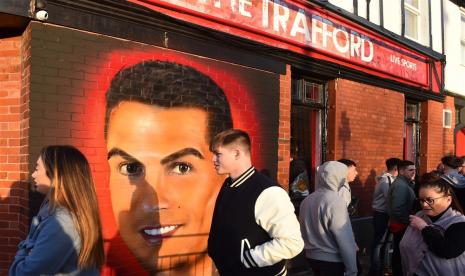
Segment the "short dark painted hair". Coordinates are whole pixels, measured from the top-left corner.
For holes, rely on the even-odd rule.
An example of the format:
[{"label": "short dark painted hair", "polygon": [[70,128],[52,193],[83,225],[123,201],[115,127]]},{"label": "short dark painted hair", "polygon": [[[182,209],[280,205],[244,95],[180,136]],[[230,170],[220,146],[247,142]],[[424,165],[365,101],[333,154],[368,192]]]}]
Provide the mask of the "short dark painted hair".
[{"label": "short dark painted hair", "polygon": [[247,132],[244,131],[239,129],[229,129],[217,134],[212,140],[210,144],[210,151],[214,152],[218,147],[222,146],[226,146],[231,144],[236,143],[240,144],[244,146],[249,153],[251,149],[251,143],[250,138]]},{"label": "short dark painted hair", "polygon": [[457,157],[452,155],[447,155],[449,156],[443,156],[445,157],[441,158],[441,163],[453,169],[456,169],[462,166],[463,162],[460,158]]},{"label": "short dark painted hair", "polygon": [[105,134],[107,134],[111,111],[120,103],[125,101],[134,102],[166,108],[174,108],[178,107],[191,108],[197,108],[208,112],[208,131],[206,139],[209,143],[215,135],[224,130],[232,128],[233,123],[229,104],[223,90],[209,77],[189,66],[171,62],[149,60],[120,70],[114,77],[106,95],[106,105]]},{"label": "short dark painted hair", "polygon": [[398,165],[401,160],[402,159],[396,158],[390,158],[385,161],[386,167],[389,171],[393,170],[398,168]]},{"label": "short dark painted hair", "polygon": [[410,166],[415,165],[415,163],[409,160],[401,160],[398,164],[398,170],[402,170],[405,169]]},{"label": "short dark painted hair", "polygon": [[352,160],[348,159],[341,159],[337,160],[337,161],[344,164],[348,167],[352,166],[357,167],[356,163]]}]

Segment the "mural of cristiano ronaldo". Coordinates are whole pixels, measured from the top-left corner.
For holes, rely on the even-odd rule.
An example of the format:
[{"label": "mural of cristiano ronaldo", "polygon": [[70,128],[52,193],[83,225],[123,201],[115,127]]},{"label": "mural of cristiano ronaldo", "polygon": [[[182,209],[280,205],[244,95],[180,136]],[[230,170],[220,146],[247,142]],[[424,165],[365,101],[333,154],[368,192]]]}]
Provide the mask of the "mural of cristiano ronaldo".
[{"label": "mural of cristiano ronaldo", "polygon": [[151,274],[168,272],[172,275],[188,275],[194,272],[195,262],[207,257],[206,253],[208,234],[216,197],[224,178],[217,175],[213,166],[211,166],[212,154],[209,150],[210,140],[218,133],[233,126],[229,104],[223,91],[211,78],[191,67],[171,62],[161,61],[146,61],[123,69],[114,76],[106,97],[106,117],[105,122],[106,140],[110,170],[110,188],[113,211],[121,238],[146,271]]}]

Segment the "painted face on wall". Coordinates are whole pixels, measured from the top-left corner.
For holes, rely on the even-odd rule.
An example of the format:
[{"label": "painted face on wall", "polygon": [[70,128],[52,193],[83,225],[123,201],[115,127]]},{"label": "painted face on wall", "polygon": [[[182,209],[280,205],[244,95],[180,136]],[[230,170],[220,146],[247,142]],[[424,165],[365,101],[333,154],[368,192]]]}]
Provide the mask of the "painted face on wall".
[{"label": "painted face on wall", "polygon": [[112,110],[109,120],[107,139],[108,160],[110,167],[110,187],[113,210],[121,237],[138,260],[148,271],[165,270],[184,265],[194,258],[172,258],[165,264],[159,260],[165,257],[193,255],[206,252],[209,228],[216,197],[224,178],[217,175],[211,163],[212,158],[207,139],[208,128],[207,112],[193,108],[163,108],[135,102],[122,102]]}]

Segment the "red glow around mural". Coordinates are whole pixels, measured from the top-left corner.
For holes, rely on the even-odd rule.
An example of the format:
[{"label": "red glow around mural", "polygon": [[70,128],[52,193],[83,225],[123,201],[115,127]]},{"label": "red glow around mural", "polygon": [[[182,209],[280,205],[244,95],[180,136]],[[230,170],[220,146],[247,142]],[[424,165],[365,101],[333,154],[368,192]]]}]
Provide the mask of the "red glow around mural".
[{"label": "red glow around mural", "polygon": [[[189,193],[191,198],[203,200],[203,202],[193,202],[191,206],[187,204],[193,200],[182,200],[177,210],[166,216],[162,215],[150,217],[146,212],[137,211],[137,209],[154,209],[164,201],[175,201],[179,191],[162,188],[162,184],[152,184],[161,183],[160,179],[152,181],[151,170],[157,166],[153,159],[134,149],[143,144],[147,145],[145,152],[155,153],[155,149],[151,145],[159,149],[164,147],[155,138],[170,140],[170,145],[176,142],[171,138],[165,138],[154,132],[149,140],[128,140],[124,143],[118,142],[118,146],[135,155],[146,168],[148,174],[139,182],[133,178],[129,184],[118,170],[125,161],[119,153],[109,159],[110,167],[110,177],[108,173],[107,151],[103,152],[106,147],[113,148],[115,139],[122,140],[112,135],[105,141],[97,144],[103,148],[92,160],[99,166],[103,166],[102,173],[96,172],[97,183],[107,251],[108,252],[107,265],[103,271],[103,275],[140,275],[155,269],[169,270],[178,264],[193,263],[193,268],[179,273],[191,274],[193,269],[208,275],[212,274],[213,266],[205,252],[210,220],[215,198],[223,178],[212,174],[205,175],[205,183],[217,183],[210,189],[195,188],[191,193],[187,188],[182,189]],[[239,75],[221,68],[221,63],[168,50],[154,49],[142,52],[123,50],[110,52],[101,60],[98,67],[103,69],[95,80],[96,85],[88,94],[86,105],[89,109],[89,133],[103,133],[105,106],[105,96],[115,75],[119,72],[143,62],[159,61],[179,64],[190,67],[209,77],[224,91],[230,106],[234,127],[248,130],[252,139],[253,151],[258,152],[261,146],[262,134],[256,112],[255,98],[252,91],[246,86]],[[201,171],[207,170],[214,173],[209,152],[203,160],[192,158],[181,161],[193,166],[199,173],[195,182],[189,183],[188,178],[176,178],[169,175],[165,180],[175,187],[178,179],[182,180],[179,185],[189,186],[203,183]],[[134,132],[136,125],[131,123],[124,128],[124,123],[118,123],[123,129],[117,133]],[[255,167],[263,168],[264,162],[259,154],[253,154]],[[175,232],[174,236],[158,240],[158,231],[162,238],[166,229]],[[148,113],[137,106],[134,111],[129,111],[126,116],[140,112],[144,115]],[[173,124],[180,129],[189,129],[189,126],[183,126],[185,119]],[[187,234],[177,231],[178,224],[182,224]],[[199,123],[190,123],[193,129],[201,130]],[[187,137],[192,131],[184,135],[185,139],[179,143],[194,139]],[[149,200],[146,195],[152,193],[156,196]],[[150,264],[149,260],[155,258],[156,263]],[[118,115],[122,112],[122,108],[118,106]],[[153,131],[153,126],[145,131]],[[200,211],[196,217],[196,208]],[[203,148],[202,153],[209,151]],[[173,255],[173,249],[178,253]],[[128,122],[135,122],[132,118]],[[138,135],[137,139],[144,135]]]}]

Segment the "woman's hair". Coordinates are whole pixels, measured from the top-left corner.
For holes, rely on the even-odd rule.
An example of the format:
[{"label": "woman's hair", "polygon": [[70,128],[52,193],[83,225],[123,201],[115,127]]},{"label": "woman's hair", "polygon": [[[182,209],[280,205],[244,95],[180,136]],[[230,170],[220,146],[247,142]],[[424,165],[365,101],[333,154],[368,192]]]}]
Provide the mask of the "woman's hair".
[{"label": "woman's hair", "polygon": [[60,145],[44,147],[41,151],[40,156],[44,164],[47,176],[51,180],[50,199],[50,211],[54,211],[58,207],[65,208],[70,212],[76,228],[81,240],[81,248],[78,261],[78,267],[85,268],[100,267],[104,262],[104,252],[103,245],[102,230],[96,194],[92,178],[90,166],[86,158],[79,150],[72,146]]},{"label": "woman's hair", "polygon": [[447,181],[437,176],[431,176],[429,179],[424,177],[420,183],[419,189],[426,188],[432,188],[436,190],[437,192],[442,194],[446,196],[451,196],[452,199],[451,204],[452,209],[453,209],[462,213],[463,215],[463,210],[452,188],[447,182]]}]

